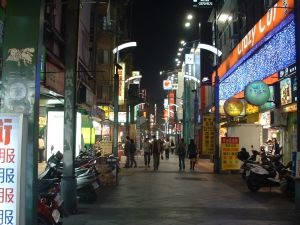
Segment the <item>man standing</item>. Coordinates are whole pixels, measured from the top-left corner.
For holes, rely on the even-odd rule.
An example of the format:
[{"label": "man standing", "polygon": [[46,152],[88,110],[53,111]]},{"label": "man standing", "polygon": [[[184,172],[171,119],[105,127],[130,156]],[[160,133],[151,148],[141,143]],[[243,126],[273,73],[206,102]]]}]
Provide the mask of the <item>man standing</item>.
[{"label": "man standing", "polygon": [[124,151],[126,156],[126,162],[124,168],[129,168],[130,158],[131,145],[130,138],[129,136],[126,136]]},{"label": "man standing", "polygon": [[157,171],[159,166],[160,155],[161,147],[159,141],[157,140],[155,135],[153,135],[152,149],[153,159],[154,171]]},{"label": "man standing", "polygon": [[185,170],[185,161],[186,149],[186,145],[184,141],[184,138],[182,138],[178,146],[177,153],[178,153],[179,161],[179,171],[184,170]]},{"label": "man standing", "polygon": [[146,167],[150,167],[150,161],[151,147],[148,136],[146,139],[145,137],[145,140],[143,144],[144,156],[145,167],[148,168]]}]

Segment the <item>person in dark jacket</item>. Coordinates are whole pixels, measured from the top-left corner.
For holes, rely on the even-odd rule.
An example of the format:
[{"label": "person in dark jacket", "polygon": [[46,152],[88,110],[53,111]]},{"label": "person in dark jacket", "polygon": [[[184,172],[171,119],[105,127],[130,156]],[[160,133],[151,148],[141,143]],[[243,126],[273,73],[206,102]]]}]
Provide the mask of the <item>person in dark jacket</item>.
[{"label": "person in dark jacket", "polygon": [[129,136],[126,136],[124,151],[124,152],[126,156],[126,162],[124,168],[129,168],[130,158],[131,145],[130,138]]},{"label": "person in dark jacket", "polygon": [[153,163],[154,171],[157,171],[159,166],[160,161],[161,147],[159,140],[157,140],[155,135],[154,134],[152,143],[151,145],[152,151],[151,151],[153,155]]},{"label": "person in dark jacket", "polygon": [[194,171],[195,166],[197,158],[197,148],[196,144],[195,144],[193,139],[191,139],[189,144],[188,147],[188,156],[190,160],[190,170]]},{"label": "person in dark jacket", "polygon": [[183,137],[180,141],[179,146],[178,144],[177,152],[179,159],[179,171],[184,170],[185,170],[185,163],[186,149],[186,145],[184,141],[184,139]]},{"label": "person in dark jacket", "polygon": [[136,146],[133,139],[130,139],[130,168],[131,166],[132,168],[134,163],[134,168],[137,168],[137,163],[135,159],[136,150]]}]

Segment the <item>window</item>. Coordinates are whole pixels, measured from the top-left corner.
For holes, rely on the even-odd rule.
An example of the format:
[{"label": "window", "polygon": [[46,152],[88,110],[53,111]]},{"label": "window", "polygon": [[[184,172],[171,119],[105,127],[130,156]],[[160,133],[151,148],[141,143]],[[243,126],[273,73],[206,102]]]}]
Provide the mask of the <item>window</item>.
[{"label": "window", "polygon": [[97,64],[109,64],[110,62],[110,51],[106,50],[101,50],[103,49],[97,51]]}]

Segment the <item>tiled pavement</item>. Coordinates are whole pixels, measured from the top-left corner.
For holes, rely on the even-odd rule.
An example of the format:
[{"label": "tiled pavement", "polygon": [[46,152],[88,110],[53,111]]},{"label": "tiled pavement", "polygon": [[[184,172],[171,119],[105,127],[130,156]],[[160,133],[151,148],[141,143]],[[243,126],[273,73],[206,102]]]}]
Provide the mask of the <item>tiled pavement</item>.
[{"label": "tiled pavement", "polygon": [[[269,188],[263,189],[256,193],[249,192],[244,182],[239,174],[221,174],[217,175],[212,173],[212,164],[205,160],[201,160],[195,172],[189,172],[188,160],[186,160],[186,168],[185,172],[178,172],[177,156],[171,155],[171,159],[162,161],[158,172],[153,172],[151,168],[147,170],[142,166],[137,168],[121,169],[119,185],[114,187],[102,187],[99,191],[99,196],[97,200],[94,204],[79,204],[77,214],[64,219],[64,225],[159,225],[181,225],[188,224],[217,225],[300,225],[300,215],[294,212],[294,203],[281,194],[279,190],[274,188],[270,192]],[[138,159],[139,165],[143,165],[142,157]]]}]

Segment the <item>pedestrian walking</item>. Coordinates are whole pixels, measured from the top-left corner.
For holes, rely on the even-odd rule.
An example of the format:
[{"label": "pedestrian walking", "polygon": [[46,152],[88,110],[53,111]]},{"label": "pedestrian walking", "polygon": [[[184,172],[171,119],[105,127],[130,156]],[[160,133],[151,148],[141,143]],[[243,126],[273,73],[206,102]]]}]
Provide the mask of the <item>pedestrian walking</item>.
[{"label": "pedestrian walking", "polygon": [[130,160],[130,156],[131,146],[130,137],[128,136],[126,136],[125,141],[124,151],[126,158],[126,162],[124,168],[129,168]]},{"label": "pedestrian walking", "polygon": [[158,141],[160,145],[160,155],[162,161],[164,158],[163,154],[164,152],[164,141],[162,136],[159,140],[158,138]]},{"label": "pedestrian walking", "polygon": [[169,159],[169,155],[171,146],[170,143],[169,138],[167,138],[164,144],[165,158],[168,159]]},{"label": "pedestrian walking", "polygon": [[46,160],[45,153],[45,144],[43,136],[39,136],[38,143],[38,153],[39,163],[41,163],[45,161]]},{"label": "pedestrian walking", "polygon": [[161,147],[160,144],[159,140],[157,140],[155,134],[153,137],[153,141],[151,146],[152,146],[153,162],[154,171],[157,171],[159,166],[160,158]]},{"label": "pedestrian walking", "polygon": [[179,160],[179,171],[185,170],[185,161],[186,149],[186,145],[184,141],[184,138],[181,138],[180,143],[178,145],[177,152]]},{"label": "pedestrian walking", "polygon": [[174,154],[174,152],[176,148],[176,147],[173,140],[171,140],[171,154]]},{"label": "pedestrian walking", "polygon": [[190,170],[194,171],[195,166],[197,158],[197,147],[195,143],[194,144],[194,139],[191,139],[189,144],[188,147],[188,156],[190,160]]},{"label": "pedestrian walking", "polygon": [[134,163],[134,168],[137,168],[137,163],[135,159],[136,150],[136,146],[133,139],[130,139],[130,166],[132,169]]},{"label": "pedestrian walking", "polygon": [[143,144],[144,158],[145,167],[148,168],[146,167],[150,167],[150,159],[151,149],[151,145],[149,141],[149,140],[148,136],[146,139],[145,137],[145,140]]}]

